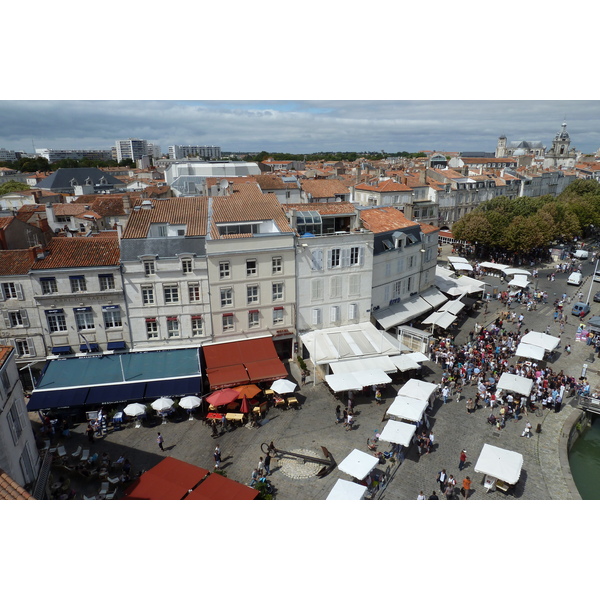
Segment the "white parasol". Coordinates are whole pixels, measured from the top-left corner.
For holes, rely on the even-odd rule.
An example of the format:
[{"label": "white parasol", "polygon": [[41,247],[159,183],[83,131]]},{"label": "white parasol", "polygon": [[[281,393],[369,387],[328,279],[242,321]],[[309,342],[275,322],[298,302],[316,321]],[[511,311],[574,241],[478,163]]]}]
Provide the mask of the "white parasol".
[{"label": "white parasol", "polygon": [[201,401],[198,397],[194,396],[187,396],[182,398],[179,402],[179,406],[184,409],[188,410],[192,410],[201,405]]},{"label": "white parasol", "polygon": [[278,379],[272,383],[271,388],[275,393],[284,394],[294,392],[297,386],[297,384],[285,379]]},{"label": "white parasol", "polygon": [[137,403],[132,403],[134,404],[127,405],[123,411],[126,415],[132,417],[136,417],[140,416],[146,412],[146,408],[143,404]]},{"label": "white parasol", "polygon": [[172,407],[174,402],[172,399],[165,397],[161,397],[151,403],[152,408],[158,412],[166,411]]}]

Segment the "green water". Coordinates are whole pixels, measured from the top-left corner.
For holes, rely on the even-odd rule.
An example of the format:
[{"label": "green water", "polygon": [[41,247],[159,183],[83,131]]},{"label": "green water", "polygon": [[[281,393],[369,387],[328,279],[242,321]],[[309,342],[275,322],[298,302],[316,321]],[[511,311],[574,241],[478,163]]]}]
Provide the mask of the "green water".
[{"label": "green water", "polygon": [[591,427],[586,429],[583,434],[575,443],[569,455],[569,462],[574,481],[581,496],[584,500],[596,500],[600,499],[600,418],[596,418]]}]

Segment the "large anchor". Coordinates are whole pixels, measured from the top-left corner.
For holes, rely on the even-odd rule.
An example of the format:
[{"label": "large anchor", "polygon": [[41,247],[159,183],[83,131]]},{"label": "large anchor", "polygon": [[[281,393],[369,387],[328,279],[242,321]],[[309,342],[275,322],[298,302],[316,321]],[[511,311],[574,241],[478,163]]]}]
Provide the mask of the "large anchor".
[{"label": "large anchor", "polygon": [[266,443],[261,443],[261,450],[264,454],[268,454],[271,450],[281,456],[288,456],[301,459],[305,462],[312,462],[324,465],[322,469],[317,473],[317,477],[323,477],[331,472],[335,468],[336,464],[332,456],[325,446],[321,446],[325,458],[323,459],[312,456],[302,454],[278,449],[273,447]]}]

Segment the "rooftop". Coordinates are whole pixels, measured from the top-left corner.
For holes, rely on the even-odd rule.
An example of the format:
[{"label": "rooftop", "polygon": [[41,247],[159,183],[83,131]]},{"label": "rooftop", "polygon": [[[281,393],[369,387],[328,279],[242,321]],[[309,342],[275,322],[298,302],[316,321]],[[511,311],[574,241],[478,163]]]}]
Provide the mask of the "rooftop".
[{"label": "rooftop", "polygon": [[118,266],[120,260],[119,239],[115,236],[109,237],[103,236],[99,237],[93,236],[86,237],[57,237],[51,240],[47,248],[48,253],[46,257],[35,262],[31,267],[33,271],[62,268],[76,268],[98,266]]},{"label": "rooftop", "polygon": [[0,250],[0,276],[19,275],[26,275],[30,269],[35,260],[33,253],[26,249],[21,249],[19,250]]},{"label": "rooftop", "polygon": [[375,233],[379,233],[415,226],[419,226],[419,224],[406,218],[401,211],[393,207],[382,207],[362,210],[360,214],[364,227]]}]

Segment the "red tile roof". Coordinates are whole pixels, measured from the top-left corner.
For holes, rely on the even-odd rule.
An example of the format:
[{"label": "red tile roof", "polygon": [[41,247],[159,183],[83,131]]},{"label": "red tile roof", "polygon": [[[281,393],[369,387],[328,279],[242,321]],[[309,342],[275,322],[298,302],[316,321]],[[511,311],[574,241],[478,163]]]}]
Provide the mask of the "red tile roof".
[{"label": "red tile roof", "polygon": [[35,498],[14,481],[7,473],[0,469],[0,500],[35,500]]},{"label": "red tile roof", "polygon": [[0,346],[0,366],[3,366],[6,360],[7,360],[11,353],[14,349],[12,346]]},{"label": "red tile roof", "polygon": [[4,229],[10,225],[15,218],[15,217],[10,216],[12,217],[0,217],[0,229]]},{"label": "red tile roof", "polygon": [[26,249],[20,249],[18,250],[0,250],[0,276],[19,275],[24,275],[28,273],[35,260],[33,253]]},{"label": "red tile roof", "polygon": [[289,189],[297,189],[298,187],[297,182],[284,182],[281,177],[277,174],[271,174],[270,173],[266,174],[258,175],[254,177],[255,181],[258,183],[262,190]]},{"label": "red tile roof", "polygon": [[363,210],[359,213],[364,227],[375,233],[379,233],[419,225],[418,223],[411,221],[405,217],[401,211],[393,207],[383,207]]},{"label": "red tile roof", "polygon": [[350,191],[344,183],[335,179],[325,179],[321,180],[301,180],[301,186],[303,190],[314,198],[332,198],[336,195],[345,195],[350,193]]},{"label": "red tile roof", "polygon": [[366,184],[360,184],[354,187],[355,189],[363,191],[371,191],[379,193],[392,192],[411,192],[412,188],[405,184],[396,182],[392,178],[382,182],[377,185]]},{"label": "red tile roof", "polygon": [[[130,215],[122,239],[138,239],[147,237],[151,224],[156,223],[185,224],[187,227],[186,236],[205,236],[207,232],[208,206],[209,199],[205,197],[180,197],[151,200],[152,208],[146,209],[133,210]],[[137,201],[138,205],[143,201]]]},{"label": "red tile roof", "polygon": [[119,237],[89,236],[87,237],[57,237],[52,239],[47,248],[49,252],[48,256],[35,262],[32,267],[32,271],[49,269],[66,268],[76,268],[98,266],[118,266],[120,260]]}]

